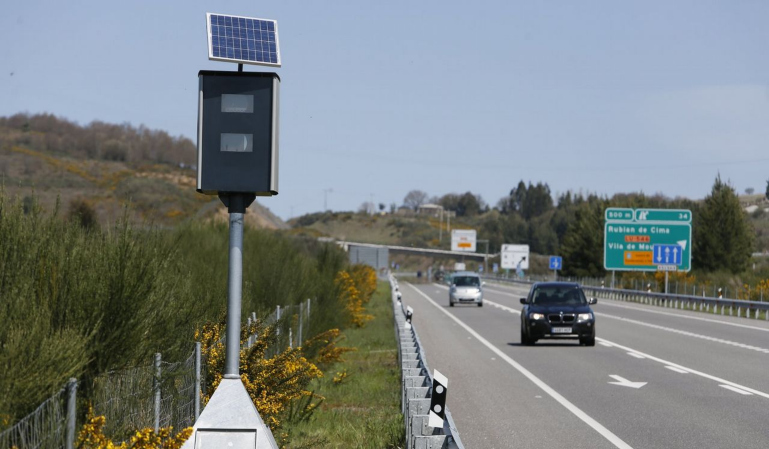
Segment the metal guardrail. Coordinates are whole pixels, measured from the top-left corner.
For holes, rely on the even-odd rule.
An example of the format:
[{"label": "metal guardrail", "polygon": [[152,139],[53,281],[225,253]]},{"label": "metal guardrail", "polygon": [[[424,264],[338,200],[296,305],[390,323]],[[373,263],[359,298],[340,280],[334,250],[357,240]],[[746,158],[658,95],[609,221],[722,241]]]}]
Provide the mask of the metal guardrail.
[{"label": "metal guardrail", "polygon": [[464,449],[448,406],[445,411],[445,417],[442,428],[435,428],[428,426],[433,380],[432,375],[427,364],[423,346],[414,327],[406,325],[406,312],[401,302],[398,298],[398,289],[397,282],[394,277],[390,275],[391,293],[395,320],[394,324],[396,336],[398,343],[398,361],[401,366],[402,404],[407,449]]},{"label": "metal guardrail", "polygon": [[[607,299],[638,303],[677,309],[697,311],[732,316],[759,319],[761,311],[765,320],[769,320],[769,302],[753,301],[690,295],[651,292],[582,285],[583,290],[591,296]],[[495,276],[484,276],[485,279],[508,283],[531,285],[533,281],[506,278]]]}]

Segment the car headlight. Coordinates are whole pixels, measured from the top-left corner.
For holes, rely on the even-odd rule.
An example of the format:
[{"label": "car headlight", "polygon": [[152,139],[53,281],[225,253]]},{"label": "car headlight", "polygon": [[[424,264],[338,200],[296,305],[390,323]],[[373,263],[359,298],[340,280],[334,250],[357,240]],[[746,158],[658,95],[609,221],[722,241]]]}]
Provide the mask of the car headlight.
[{"label": "car headlight", "polygon": [[593,319],[593,315],[590,313],[581,313],[579,314],[578,315],[578,321],[588,321]]},{"label": "car headlight", "polygon": [[533,313],[529,315],[530,319],[537,320],[539,320],[544,319],[544,315],[540,313]]}]

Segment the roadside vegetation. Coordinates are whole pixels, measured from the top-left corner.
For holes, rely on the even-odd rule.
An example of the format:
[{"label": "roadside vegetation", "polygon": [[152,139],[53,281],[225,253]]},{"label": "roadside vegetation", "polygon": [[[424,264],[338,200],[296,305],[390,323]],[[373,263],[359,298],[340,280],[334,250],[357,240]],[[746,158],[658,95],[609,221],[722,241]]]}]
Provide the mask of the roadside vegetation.
[{"label": "roadside vegetation", "polygon": [[404,446],[403,419],[400,410],[400,376],[397,364],[397,350],[393,325],[392,307],[388,283],[380,282],[372,300],[368,303],[367,310],[374,318],[363,327],[345,330],[343,343],[347,346],[354,347],[355,351],[344,355],[344,361],[334,364],[323,371],[327,374],[312,382],[309,387],[315,394],[322,395],[325,399],[310,419],[302,420],[291,427],[292,443],[290,447],[295,449],[315,447],[336,448],[399,448]]},{"label": "roadside vegetation", "polygon": [[[155,352],[162,352],[165,361],[183,360],[191,352],[195,338],[204,339],[204,330],[221,329],[226,309],[228,257],[226,224],[191,224],[171,230],[132,227],[125,219],[110,227],[101,227],[76,213],[44,212],[36,202],[12,198],[0,191],[0,330],[0,412],[3,428],[13,424],[63,385],[69,377],[79,378],[87,399],[89,381],[106,372],[146,364]],[[313,312],[305,326],[307,338],[302,347],[267,359],[263,351],[272,344],[269,328],[260,333],[263,338],[244,362],[257,398],[266,390],[282,399],[269,403],[267,413],[275,428],[308,417],[320,402],[319,396],[307,393],[307,385],[313,378],[332,377],[324,373],[331,364],[339,362],[348,350],[337,345],[343,331],[362,329],[377,315],[367,308],[376,285],[376,275],[370,267],[348,266],[344,252],[335,245],[274,231],[245,228],[243,310],[266,316],[278,305],[293,305],[313,298]],[[209,376],[216,376],[221,360],[210,354]],[[88,418],[98,440],[98,417]],[[213,351],[214,345],[209,334],[207,349]],[[279,390],[293,384],[292,394]],[[386,387],[397,393],[397,383]],[[266,382],[265,372],[275,383]]]},{"label": "roadside vegetation", "polygon": [[[672,276],[682,289],[723,287],[734,297],[769,300],[769,257],[752,257],[753,253],[769,252],[769,197],[753,194],[754,189],[747,189],[746,195],[740,196],[729,183],[717,176],[710,191],[702,201],[638,193],[616,194],[610,197],[570,191],[554,196],[546,183],[520,182],[492,206],[472,192],[431,197],[425,191],[413,190],[407,194],[400,209],[393,203],[386,213],[384,204],[379,204],[379,212],[372,214],[373,206],[364,202],[359,212],[330,212],[310,214],[291,220],[295,233],[312,232],[353,241],[431,248],[450,249],[450,236],[447,215],[451,214],[451,229],[477,229],[479,239],[488,239],[488,253],[498,253],[503,243],[529,244],[532,255],[529,274],[548,275],[547,255],[562,255],[564,265],[563,276],[579,278],[611,278],[603,267],[604,210],[609,207],[691,209],[693,214],[693,271]],[[406,271],[425,271],[432,265],[434,273],[441,264],[451,268],[454,261],[449,259],[437,261],[431,258],[393,255],[392,260]],[[617,281],[626,285],[659,285],[659,275],[652,273],[617,272]],[[443,219],[433,211],[418,211],[426,203],[438,204],[444,209]],[[469,269],[478,269],[475,261],[466,261]],[[485,251],[485,245],[479,243],[477,252]]]}]

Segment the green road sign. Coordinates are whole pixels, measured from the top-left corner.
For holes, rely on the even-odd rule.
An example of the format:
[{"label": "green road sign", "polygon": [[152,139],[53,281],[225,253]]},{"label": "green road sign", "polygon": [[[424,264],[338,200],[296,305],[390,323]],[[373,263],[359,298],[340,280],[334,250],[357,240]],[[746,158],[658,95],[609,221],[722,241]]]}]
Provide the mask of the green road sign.
[{"label": "green road sign", "polygon": [[661,209],[636,209],[634,216],[636,222],[652,222],[656,221],[663,222],[674,222],[691,223],[692,219],[691,211],[687,210]]},{"label": "green road sign", "polygon": [[[610,219],[607,208],[604,241],[604,265],[607,270],[634,271],[691,271],[691,212],[687,210],[620,209],[621,215],[612,214],[611,216],[621,218]],[[633,220],[628,221],[624,213],[628,210],[632,212]]]},{"label": "green road sign", "polygon": [[605,217],[606,221],[626,221],[630,222],[634,221],[634,210],[629,208],[607,208],[605,212]]}]

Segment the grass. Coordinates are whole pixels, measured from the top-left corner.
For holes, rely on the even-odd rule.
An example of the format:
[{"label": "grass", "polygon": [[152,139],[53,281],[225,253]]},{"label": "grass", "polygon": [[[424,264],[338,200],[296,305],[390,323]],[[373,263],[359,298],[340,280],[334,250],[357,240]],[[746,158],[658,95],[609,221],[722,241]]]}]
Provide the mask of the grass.
[{"label": "grass", "polygon": [[[327,398],[308,421],[298,423],[287,429],[291,434],[291,449],[314,447],[335,448],[404,448],[403,418],[400,409],[400,377],[397,362],[397,347],[393,326],[392,304],[390,300],[389,285],[385,282],[379,282],[377,289],[367,308],[367,312],[376,317],[363,328],[346,330],[344,345],[357,348],[355,352],[346,354],[345,361],[327,368],[324,377],[314,382],[313,387],[316,393]],[[346,371],[347,377],[340,382],[334,380]]]}]

